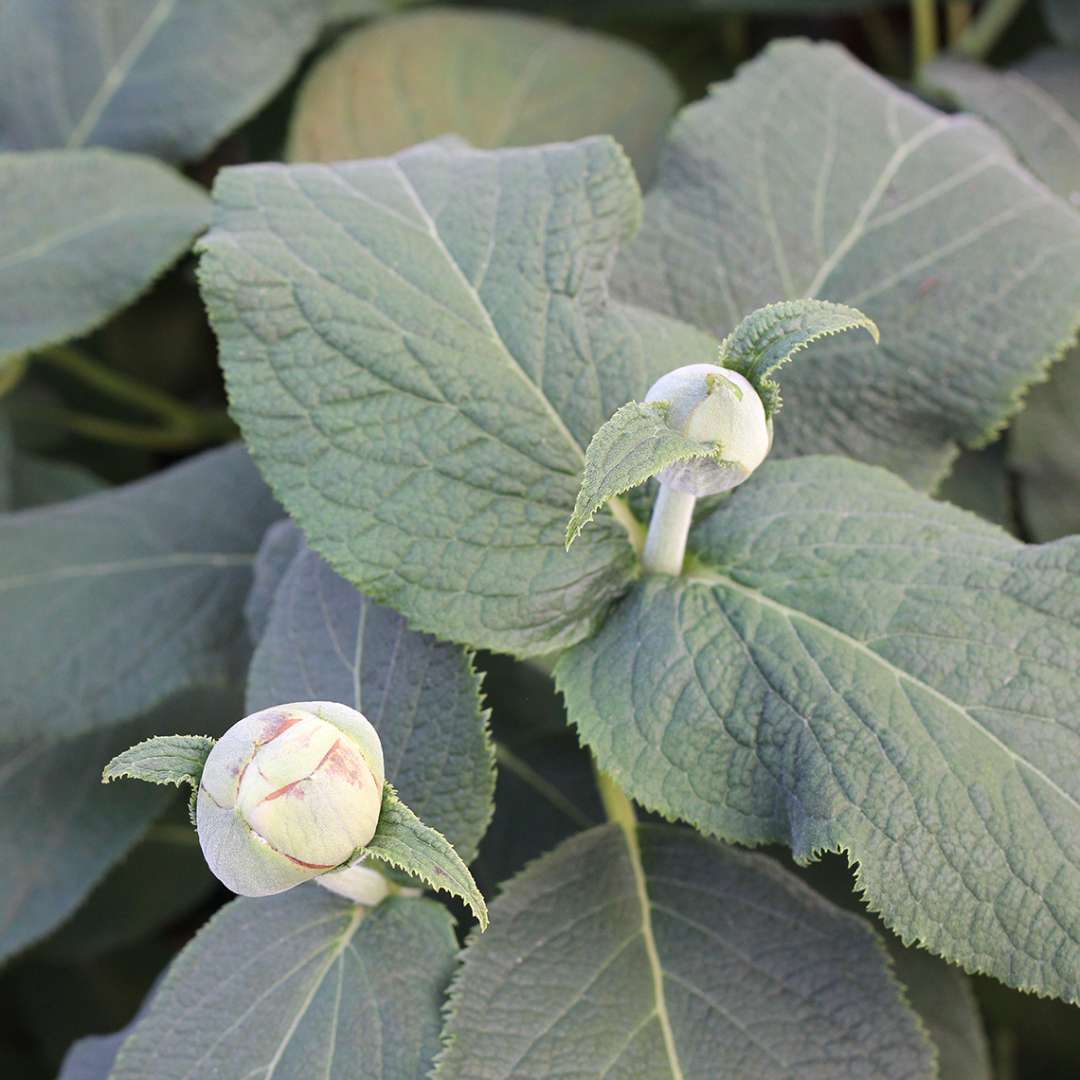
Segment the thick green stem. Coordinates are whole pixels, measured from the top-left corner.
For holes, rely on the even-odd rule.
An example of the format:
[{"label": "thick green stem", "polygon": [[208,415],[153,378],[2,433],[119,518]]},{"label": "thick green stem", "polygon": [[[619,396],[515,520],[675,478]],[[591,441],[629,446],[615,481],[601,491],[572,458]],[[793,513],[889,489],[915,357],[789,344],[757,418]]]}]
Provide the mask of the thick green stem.
[{"label": "thick green stem", "polygon": [[948,0],[946,8],[946,18],[947,38],[950,48],[955,48],[971,20],[972,12],[972,5],[970,0]]},{"label": "thick green stem", "polygon": [[642,565],[647,572],[678,576],[682,571],[688,535],[691,524],[696,499],[694,495],[677,490],[666,484],[661,484],[653,510],[642,554]]},{"label": "thick green stem", "polygon": [[912,28],[914,43],[914,68],[916,74],[936,57],[939,47],[938,20],[935,0],[911,0]]},{"label": "thick green stem", "polygon": [[91,358],[71,347],[61,346],[41,351],[32,356],[33,361],[50,365],[113,399],[130,405],[158,419],[158,423],[135,423],[82,413],[65,407],[43,406],[34,412],[42,418],[57,423],[73,433],[113,444],[163,450],[181,450],[229,440],[237,434],[235,427],[224,411],[193,408],[157,390],[101,365]]},{"label": "thick green stem", "polygon": [[955,52],[970,58],[977,59],[985,58],[1023,6],[1025,0],[988,0],[968,26],[955,45]]}]

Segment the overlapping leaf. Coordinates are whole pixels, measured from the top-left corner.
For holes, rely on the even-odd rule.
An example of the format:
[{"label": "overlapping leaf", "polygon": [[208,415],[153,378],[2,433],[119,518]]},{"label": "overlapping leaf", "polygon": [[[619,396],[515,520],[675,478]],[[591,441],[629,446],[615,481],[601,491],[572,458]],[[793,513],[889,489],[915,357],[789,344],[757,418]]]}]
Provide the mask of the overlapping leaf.
[{"label": "overlapping leaf", "polygon": [[647,54],[620,40],[515,13],[436,9],[380,21],[345,38],[312,70],[299,94],[290,132],[289,157],[297,161],[336,161],[383,156],[446,133],[458,134],[474,146],[487,148],[555,142],[596,134],[612,134],[630,155],[641,176],[651,175],[660,138],[679,101],[674,80]]},{"label": "overlapping leaf", "polygon": [[155,161],[140,156],[109,152],[41,151],[0,155],[0,358],[56,342],[89,331],[132,300],[185,251],[207,222],[210,204],[201,189]]},{"label": "overlapping leaf", "polygon": [[249,712],[290,701],[334,700],[362,711],[380,733],[387,776],[407,804],[428,824],[444,833],[466,862],[472,859],[492,814],[494,786],[493,755],[480,695],[480,680],[464,650],[409,629],[400,615],[365,598],[307,548],[293,525],[272,529],[256,565],[271,565],[280,549],[297,543],[299,549],[282,577],[249,672],[247,704]]},{"label": "overlapping leaf", "polygon": [[836,458],[810,458],[768,465],[690,535],[694,558],[688,578],[648,578],[621,602],[597,637],[565,654],[555,672],[572,720],[606,769],[642,804],[692,822],[708,833],[751,844],[782,840],[804,861],[827,849],[847,852],[869,904],[905,939],[1016,986],[1077,1001],[1080,991],[1080,782],[1074,765],[1080,752],[1080,682],[1074,661],[1080,646],[1080,546],[1071,540],[1030,548],[967,513],[927,499],[884,471]]},{"label": "overlapping leaf", "polygon": [[852,336],[820,345],[814,363],[790,368],[783,387],[790,408],[777,432],[777,453],[838,452],[888,466],[926,488],[942,475],[957,444],[977,443],[1010,416],[1018,395],[1074,339],[1080,308],[1080,221],[1022,171],[1000,139],[971,117],[946,117],[876,77],[835,46],[788,43],[773,46],[703,102],[684,110],[662,155],[659,180],[647,198],[644,229],[620,257],[613,284],[618,294],[683,318],[722,335],[748,311],[770,302],[804,296],[843,302],[864,310],[881,327],[881,348]]},{"label": "overlapping leaf", "polygon": [[609,139],[599,138],[568,145],[487,152],[428,146],[388,159],[329,166],[258,166],[224,171],[216,186],[217,222],[202,244],[201,283],[220,343],[234,413],[264,473],[314,547],[336,570],[374,599],[395,606],[417,628],[470,644],[521,653],[548,651],[588,635],[635,570],[627,535],[641,530],[619,500],[612,504],[623,525],[605,515],[566,553],[562,545],[588,440],[613,411],[676,365],[713,359],[716,344],[691,328],[608,300],[606,275],[617,244],[633,230],[639,211],[639,194],[627,160]]},{"label": "overlapping leaf", "polygon": [[96,0],[92,3],[73,3],[69,0],[7,0],[0,12],[0,147],[7,149],[110,147],[144,152],[170,160],[197,159],[276,91],[314,39],[323,19],[322,0],[231,0],[227,4],[182,0]]},{"label": "overlapping leaf", "polygon": [[632,847],[617,826],[604,826],[572,838],[512,881],[493,905],[493,929],[472,940],[452,989],[443,1051],[435,1075],[441,1080],[522,1080],[565,1075],[634,1077],[640,1080],[703,1080],[717,1076],[917,1078],[933,1076],[933,1051],[890,974],[883,948],[868,924],[826,903],[767,858],[736,852],[671,826],[642,826]]},{"label": "overlapping leaf", "polygon": [[437,1049],[442,997],[457,948],[447,910],[429,900],[390,898],[371,911],[346,903],[311,884],[268,898],[234,900],[216,915],[174,961],[144,1017],[119,1052],[110,1080],[177,1080],[193,1076],[273,1075],[278,1080],[308,1080],[313,1076],[347,1080],[359,1075],[390,1080],[425,1076]]},{"label": "overlapping leaf", "polygon": [[18,631],[7,636],[0,660],[0,739],[74,735],[140,715],[176,691],[195,685],[223,684],[248,651],[242,611],[260,538],[280,511],[242,448],[234,446],[202,455],[147,480],[53,506],[0,517],[0,598],[6,623]]}]

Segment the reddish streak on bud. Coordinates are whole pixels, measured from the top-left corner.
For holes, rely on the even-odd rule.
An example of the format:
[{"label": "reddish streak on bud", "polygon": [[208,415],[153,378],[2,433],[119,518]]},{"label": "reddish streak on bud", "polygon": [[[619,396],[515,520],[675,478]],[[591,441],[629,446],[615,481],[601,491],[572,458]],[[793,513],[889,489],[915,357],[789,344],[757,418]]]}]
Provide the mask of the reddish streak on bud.
[{"label": "reddish streak on bud", "polygon": [[282,852],[286,858],[295,864],[307,869],[320,870],[326,870],[333,869],[336,864],[317,864],[304,861]]},{"label": "reddish streak on bud", "polygon": [[278,719],[272,722],[267,729],[266,737],[260,740],[258,745],[264,745],[272,741],[281,735],[290,728],[301,721],[302,718],[294,715],[285,714]]}]

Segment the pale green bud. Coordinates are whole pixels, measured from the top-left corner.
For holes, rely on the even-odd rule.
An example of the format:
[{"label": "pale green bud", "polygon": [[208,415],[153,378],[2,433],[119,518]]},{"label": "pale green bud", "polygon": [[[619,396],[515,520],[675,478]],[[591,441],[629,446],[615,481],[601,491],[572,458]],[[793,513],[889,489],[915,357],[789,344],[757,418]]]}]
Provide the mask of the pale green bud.
[{"label": "pale green bud", "polygon": [[212,872],[232,891],[249,897],[278,893],[343,865],[374,836],[382,804],[384,777],[382,748],[377,732],[361,713],[338,703],[303,702],[274,707],[249,715],[232,727],[210,750],[199,786],[196,819],[202,852]]},{"label": "pale green bud", "polygon": [[675,490],[701,497],[726,491],[744,482],[767,456],[772,444],[772,426],[760,397],[748,380],[739,373],[711,364],[692,364],[669,372],[656,381],[647,393],[646,402],[668,402],[667,423],[689,439],[704,443],[718,443],[721,449],[721,459],[701,459],[669,466],[658,475],[659,482]]}]

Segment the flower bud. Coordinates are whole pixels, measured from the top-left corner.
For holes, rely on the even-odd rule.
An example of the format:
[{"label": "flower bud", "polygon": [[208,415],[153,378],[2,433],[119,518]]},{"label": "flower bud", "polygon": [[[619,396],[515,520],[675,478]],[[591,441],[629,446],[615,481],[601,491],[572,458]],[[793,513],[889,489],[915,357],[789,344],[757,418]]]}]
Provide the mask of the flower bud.
[{"label": "flower bud", "polygon": [[646,402],[665,401],[670,403],[667,418],[668,425],[693,441],[720,444],[721,459],[700,459],[668,466],[657,476],[661,484],[698,497],[716,494],[734,488],[748,478],[767,456],[772,444],[772,426],[760,397],[748,380],[739,373],[711,364],[692,364],[669,372],[656,381],[647,393]]},{"label": "flower bud", "polygon": [[384,768],[381,744],[377,732],[362,714],[346,706],[328,702],[303,702],[274,707],[249,715],[232,727],[214,746],[207,759],[199,787],[196,818],[201,848],[211,870],[230,890],[249,897],[278,893],[341,866],[373,837],[382,805]]}]

